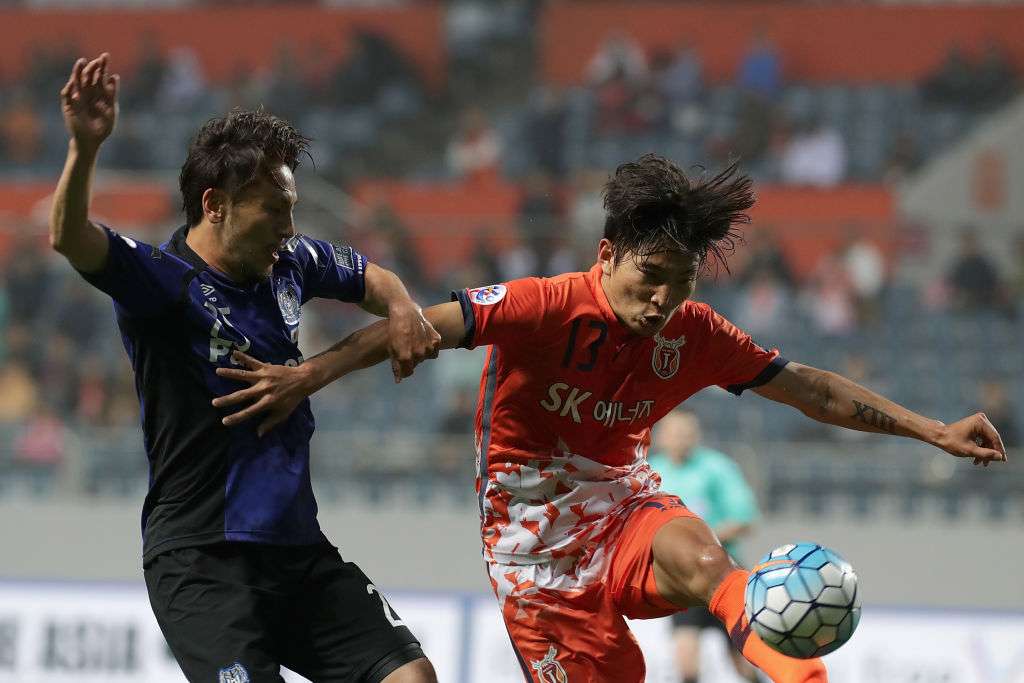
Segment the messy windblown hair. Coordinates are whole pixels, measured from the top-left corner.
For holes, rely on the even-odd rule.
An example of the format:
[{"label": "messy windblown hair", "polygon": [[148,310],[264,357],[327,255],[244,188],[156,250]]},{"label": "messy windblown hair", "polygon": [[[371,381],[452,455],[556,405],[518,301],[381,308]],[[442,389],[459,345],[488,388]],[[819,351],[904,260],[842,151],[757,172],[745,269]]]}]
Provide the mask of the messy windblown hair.
[{"label": "messy windblown hair", "polygon": [[709,257],[724,266],[741,235],[736,226],[750,223],[750,219],[746,212],[755,202],[752,181],[749,176],[737,173],[738,165],[735,161],[717,175],[709,178],[705,171],[695,178],[688,177],[674,162],[655,154],[645,154],[635,161],[620,165],[604,187],[603,193],[606,216],[604,235],[614,246],[616,263],[627,253],[642,260],[657,252],[673,250],[696,254],[703,266]]},{"label": "messy windblown hair", "polygon": [[193,139],[180,174],[180,187],[187,224],[191,228],[201,221],[203,216],[202,195],[208,188],[218,188],[232,197],[253,182],[261,172],[266,172],[272,165],[284,163],[293,171],[297,168],[301,155],[309,156],[309,138],[302,135],[289,123],[260,109],[251,111],[235,109],[226,116],[212,119],[205,123]]}]

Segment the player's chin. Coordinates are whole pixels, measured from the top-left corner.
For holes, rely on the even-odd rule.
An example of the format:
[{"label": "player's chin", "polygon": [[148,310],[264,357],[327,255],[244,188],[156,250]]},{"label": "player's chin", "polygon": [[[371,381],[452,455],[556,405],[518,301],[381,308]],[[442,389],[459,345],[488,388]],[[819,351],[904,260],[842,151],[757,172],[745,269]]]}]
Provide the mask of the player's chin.
[{"label": "player's chin", "polygon": [[667,324],[667,319],[664,318],[655,320],[645,318],[638,318],[632,326],[633,332],[641,336],[649,337],[653,337],[661,332]]}]

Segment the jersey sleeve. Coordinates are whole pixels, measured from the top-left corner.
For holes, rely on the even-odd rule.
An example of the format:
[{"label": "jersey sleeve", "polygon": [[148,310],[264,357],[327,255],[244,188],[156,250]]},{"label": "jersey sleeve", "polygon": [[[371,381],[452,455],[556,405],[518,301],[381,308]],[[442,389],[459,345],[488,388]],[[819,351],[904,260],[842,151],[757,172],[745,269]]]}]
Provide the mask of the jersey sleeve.
[{"label": "jersey sleeve", "polygon": [[717,385],[738,396],[746,390],[761,386],[772,380],[788,362],[776,349],[766,350],[754,342],[749,335],[708,307],[705,322],[707,334],[704,349],[706,358],[705,365],[709,373],[707,385]]},{"label": "jersey sleeve", "polygon": [[181,299],[187,276],[191,271],[158,248],[119,234],[105,226],[100,226],[106,233],[108,240],[108,251],[106,263],[103,269],[94,273],[79,272],[87,282],[109,295],[115,302],[122,313],[136,317],[147,317],[157,315]]},{"label": "jersey sleeve", "polygon": [[758,514],[755,496],[752,490],[746,481],[739,466],[734,462],[727,460],[719,464],[719,475],[716,479],[714,490],[717,515],[721,523],[742,524],[750,524],[757,520]]},{"label": "jersey sleeve", "polygon": [[546,290],[540,278],[524,278],[490,286],[453,291],[450,300],[460,302],[465,322],[465,333],[461,346],[469,349],[485,345],[501,345],[507,343],[523,343],[524,337],[533,335],[540,330],[546,308]]},{"label": "jersey sleeve", "polygon": [[303,274],[303,303],[312,298],[327,298],[353,303],[361,303],[365,297],[365,275],[367,264],[367,259],[350,246],[314,239],[304,235],[298,235],[289,242],[288,247],[302,266]]}]

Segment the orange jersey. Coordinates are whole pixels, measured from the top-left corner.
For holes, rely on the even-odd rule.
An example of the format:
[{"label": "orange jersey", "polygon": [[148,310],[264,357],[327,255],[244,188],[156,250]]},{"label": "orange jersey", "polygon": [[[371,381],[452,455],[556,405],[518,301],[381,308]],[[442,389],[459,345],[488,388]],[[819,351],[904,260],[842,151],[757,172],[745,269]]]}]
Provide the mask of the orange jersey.
[{"label": "orange jersey", "polygon": [[532,278],[457,292],[466,323],[465,347],[490,345],[482,377],[476,424],[479,502],[485,553],[499,598],[533,588],[574,591],[598,580],[623,520],[645,499],[658,493],[659,481],[646,462],[652,425],[699,389],[716,384],[736,393],[769,381],[785,363],[775,351],[766,351],[705,304],[685,301],[660,334],[650,339],[633,334],[617,320],[602,289],[599,265],[587,272],[567,274],[548,279]]}]

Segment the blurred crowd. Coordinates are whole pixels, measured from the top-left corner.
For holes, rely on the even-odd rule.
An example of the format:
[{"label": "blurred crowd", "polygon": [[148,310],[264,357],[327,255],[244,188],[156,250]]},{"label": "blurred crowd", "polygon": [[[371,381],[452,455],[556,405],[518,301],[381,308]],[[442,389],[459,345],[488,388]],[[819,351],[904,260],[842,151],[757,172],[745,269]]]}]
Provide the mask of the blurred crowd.
[{"label": "blurred crowd", "polygon": [[[411,227],[385,202],[373,202],[353,213],[343,231],[330,224],[318,236],[348,240],[375,261],[398,272],[421,303],[443,301],[450,289],[589,268],[604,221],[600,190],[612,166],[641,152],[657,150],[678,160],[716,168],[738,156],[757,180],[823,188],[849,181],[896,182],[969,129],[972,122],[1015,96],[1020,81],[1004,51],[993,42],[973,61],[957,48],[923,82],[891,86],[810,85],[791,81],[768,30],[757,33],[731,82],[709,84],[698,49],[685,40],[672,52],[647,54],[626,34],[611,35],[593,56],[580,86],[562,91],[536,75],[536,2],[504,2],[483,13],[477,3],[455,3],[446,15],[447,73],[441,88],[431,86],[401,48],[376,32],[359,32],[344,59],[331,62],[323,45],[278,45],[271,70],[238,70],[228,82],[211,82],[196,54],[185,47],[159,52],[156,41],[141,35],[143,57],[133,71],[122,75],[121,120],[100,161],[106,169],[172,171],[179,168],[189,136],[203,118],[237,106],[265,108],[293,121],[313,139],[317,173],[343,186],[361,178],[461,179],[470,184],[513,184],[520,192],[511,243],[471,236],[470,256],[453,269],[428,268]],[[835,369],[941,419],[956,419],[962,409],[985,409],[1013,448],[1020,445],[1021,390],[1010,378],[1024,371],[1018,353],[999,353],[1024,335],[1024,227],[1009,258],[995,259],[980,227],[965,226],[945,271],[909,282],[899,276],[899,250],[852,225],[843,240],[818,251],[815,264],[794,264],[788,226],[758,225],[724,269],[710,269],[697,292],[766,346],[778,346],[790,358]],[[119,344],[108,301],[71,272],[37,237],[16,236],[7,245],[0,280],[0,473],[18,473],[43,492],[59,484],[58,473],[84,467],[85,490],[95,492],[120,477],[133,492],[146,478],[138,441],[138,408],[132,374]],[[404,415],[405,428],[438,440],[429,453],[410,448],[442,473],[465,472],[480,359],[467,354],[462,361],[432,363],[407,390],[392,392],[370,373],[328,390],[318,410],[318,429],[393,429],[394,415]],[[78,53],[74,44],[39,45],[26,75],[0,89],[0,175],[54,178],[66,148],[56,95]],[[316,352],[368,320],[352,306],[313,304],[303,319],[303,352]],[[781,440],[834,438],[797,415],[761,421],[766,438]],[[709,432],[735,433],[730,410],[709,410]],[[372,456],[367,472],[381,474],[385,465]],[[169,223],[145,237],[161,242]]]}]

